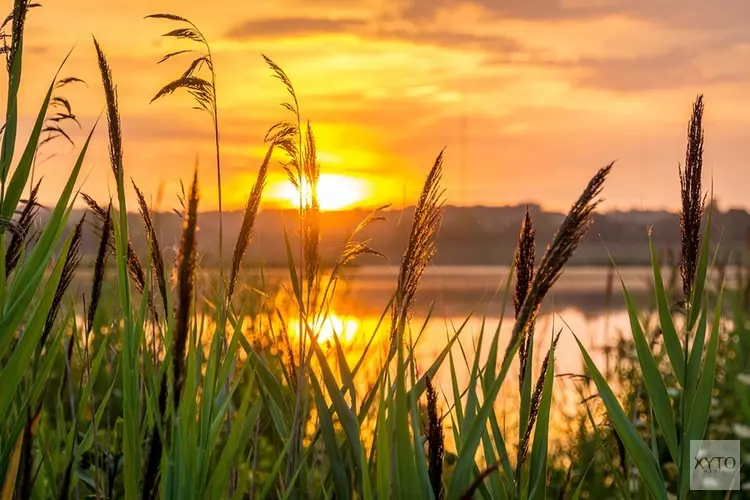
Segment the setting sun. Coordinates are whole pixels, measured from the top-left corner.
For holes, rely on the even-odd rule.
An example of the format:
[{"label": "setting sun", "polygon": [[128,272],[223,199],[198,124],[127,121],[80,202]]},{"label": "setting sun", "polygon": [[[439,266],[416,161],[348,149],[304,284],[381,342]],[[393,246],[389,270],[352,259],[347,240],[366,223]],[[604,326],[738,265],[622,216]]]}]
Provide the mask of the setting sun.
[{"label": "setting sun", "polygon": [[[368,187],[367,182],[361,179],[339,174],[321,174],[317,190],[321,210],[339,210],[348,208],[365,200],[368,195]],[[299,207],[299,193],[289,180],[280,183],[270,190],[273,198],[295,207]]]}]

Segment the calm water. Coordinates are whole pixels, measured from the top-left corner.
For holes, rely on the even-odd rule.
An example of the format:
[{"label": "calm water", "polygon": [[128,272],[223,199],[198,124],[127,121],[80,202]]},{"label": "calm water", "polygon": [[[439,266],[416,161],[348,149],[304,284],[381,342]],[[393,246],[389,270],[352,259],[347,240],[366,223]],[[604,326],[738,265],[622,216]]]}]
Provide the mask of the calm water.
[{"label": "calm water", "polygon": [[[421,330],[431,306],[434,310],[415,351],[420,370],[426,370],[445,347],[448,337],[466,321],[466,325],[459,337],[461,344],[453,347],[460,387],[466,387],[470,375],[466,363],[471,364],[477,352],[484,358],[503,311],[503,293],[509,271],[508,267],[432,267],[423,277],[411,323],[412,336]],[[556,355],[556,374],[582,373],[581,354],[572,334],[577,334],[603,372],[606,367],[605,347],[613,346],[619,331],[628,335],[629,325],[618,279],[603,267],[581,267],[567,269],[549,294],[537,323],[534,362],[535,377],[554,332],[562,331]],[[398,275],[398,267],[362,267],[348,270],[337,288],[329,320],[319,327],[321,339],[331,338],[334,330],[347,346],[350,366],[356,363],[361,347],[376,329],[378,321],[395,289]],[[563,441],[570,431],[571,416],[578,413],[580,398],[569,380],[558,378],[555,383],[552,436]],[[497,402],[497,411],[502,413],[511,436],[518,423],[513,421],[517,404],[517,367],[513,366]],[[622,279],[638,304],[647,305],[652,268],[621,268]],[[445,406],[453,403],[449,366],[447,360],[436,378],[436,386],[445,396]],[[500,332],[501,353],[507,343],[513,324],[512,300],[508,300]],[[267,282],[284,282],[289,290],[287,270],[272,270],[264,273]],[[387,315],[379,331],[385,345],[389,321]],[[374,358],[373,372],[378,369],[380,357],[375,350],[369,358]],[[485,332],[483,346],[476,346],[483,323]],[[296,330],[293,320],[288,323],[292,336]],[[364,383],[372,376],[364,370]],[[670,272],[664,269],[663,275],[666,282]]]},{"label": "calm water", "polygon": [[[468,361],[472,362],[483,321],[485,326],[483,353],[489,348],[491,336],[497,328],[503,311],[504,286],[509,272],[509,267],[431,267],[424,276],[418,294],[411,325],[414,336],[419,332],[431,307],[433,312],[416,350],[420,368],[426,369],[446,345],[447,337],[469,318],[460,338]],[[581,373],[581,355],[571,332],[575,333],[590,350],[594,359],[603,362],[602,349],[613,344],[618,331],[629,331],[629,325],[619,282],[615,276],[614,285],[607,294],[609,269],[602,267],[568,268],[553,288],[545,303],[537,324],[536,349],[540,361],[547,349],[553,332],[563,330],[556,357],[556,373]],[[330,337],[333,330],[346,342],[356,345],[366,340],[376,328],[379,319],[396,287],[398,267],[374,266],[349,269],[337,289],[329,320],[320,327],[322,339]],[[638,304],[646,305],[652,268],[636,267],[620,269],[621,277]],[[505,309],[505,319],[501,327],[501,346],[505,346],[513,325],[512,303],[509,299]],[[287,282],[287,270],[271,270],[264,273],[268,282]],[[459,374],[464,381],[468,378],[460,347],[456,346],[453,351],[459,361]],[[437,382],[450,393],[450,380],[446,362]],[[388,330],[387,316],[380,331]],[[669,276],[669,270],[663,270],[665,282]]]}]

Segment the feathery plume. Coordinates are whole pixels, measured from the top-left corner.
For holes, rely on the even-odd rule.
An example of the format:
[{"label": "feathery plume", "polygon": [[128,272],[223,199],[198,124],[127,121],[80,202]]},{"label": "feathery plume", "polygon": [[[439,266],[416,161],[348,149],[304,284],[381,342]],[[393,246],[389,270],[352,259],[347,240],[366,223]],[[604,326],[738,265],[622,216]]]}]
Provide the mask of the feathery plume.
[{"label": "feathery plume", "polygon": [[[515,258],[516,278],[516,285],[513,297],[515,315],[517,319],[529,291],[534,275],[535,253],[535,231],[528,208],[518,238],[518,245]],[[519,387],[523,387],[530,355],[530,348],[532,348],[534,325],[529,325],[528,333],[519,346],[519,358],[520,362],[519,375]]]},{"label": "feathery plume", "polygon": [[228,291],[227,301],[231,301],[237,281],[239,271],[253,233],[255,220],[258,212],[263,190],[266,183],[268,167],[274,147],[273,142],[269,147],[266,155],[261,165],[254,185],[250,195],[247,201],[240,230],[234,251]]},{"label": "feathery plume", "polygon": [[407,322],[421,277],[436,251],[435,242],[435,234],[442,220],[443,210],[443,190],[439,187],[442,176],[443,152],[441,151],[427,177],[418,203],[415,209],[414,218],[407,248],[403,256],[399,274],[396,297],[392,307],[391,330],[391,339]]},{"label": "feathery plume", "polygon": [[612,163],[600,169],[590,181],[577,201],[571,208],[546,251],[516,319],[511,337],[505,355],[506,360],[515,353],[516,347],[524,340],[530,326],[534,324],[540,306],[550,289],[559,277],[565,265],[576,249],[592,222],[591,215],[601,201],[599,197],[603,188],[604,183],[612,168]]},{"label": "feathery plume", "polygon": [[43,331],[40,340],[40,348],[44,345],[53,327],[65,294],[73,278],[75,272],[81,259],[80,253],[82,237],[82,230],[85,219],[85,214],[76,225],[74,231],[68,251],[66,255],[61,276],[54,294],[52,305],[48,313]]},{"label": "feathery plume", "polygon": [[555,337],[552,347],[548,351],[543,362],[540,374],[537,380],[531,400],[531,405],[528,423],[527,422],[525,433],[518,451],[517,468],[517,476],[520,477],[520,473],[527,456],[532,432],[536,424],[542,397],[545,380],[550,362],[554,363],[554,359],[550,356],[556,349],[561,334],[561,330]]},{"label": "feathery plume", "polygon": [[100,299],[108,252],[108,245],[112,236],[111,203],[105,213],[101,229],[101,237],[94,268],[94,272],[91,295],[91,300],[89,307],[86,327],[88,332],[93,331],[94,320]]},{"label": "feathery plume", "polygon": [[[145,286],[145,273],[142,265],[134,249],[130,240],[127,241],[127,264],[128,272],[139,293],[143,293]],[[102,224],[107,216],[107,211],[88,195],[84,193],[82,197],[89,208],[94,214],[99,223]],[[113,255],[116,255],[116,248],[114,238],[114,233],[110,233],[110,237],[107,243],[107,247]],[[153,304],[149,303],[149,307],[153,308]]]},{"label": "feathery plume", "polygon": [[704,142],[703,115],[704,107],[703,96],[699,95],[694,103],[691,117],[688,127],[688,140],[684,170],[678,166],[681,189],[681,199],[682,203],[680,213],[681,244],[682,252],[679,266],[683,282],[683,288],[686,300],[690,299],[697,269],[699,251],[701,244],[701,222],[703,217],[705,202],[705,196],[702,191],[703,146]]},{"label": "feathery plume", "polygon": [[[281,122],[274,125],[267,132],[265,140],[274,144],[287,154],[288,158],[282,165],[290,181],[299,192],[302,188],[303,168],[299,150],[302,149],[300,133],[301,121],[298,98],[290,79],[283,69],[267,56],[263,55],[263,59],[271,69],[275,77],[282,82],[291,98],[291,102],[285,102],[280,105],[291,112],[294,118],[294,122]],[[300,192],[300,201],[305,202]]]},{"label": "feathery plume", "polygon": [[39,206],[37,201],[38,197],[38,192],[41,181],[38,181],[36,185],[32,188],[30,195],[19,215],[17,222],[18,232],[14,233],[10,241],[6,255],[6,279],[17,265],[20,257],[23,246],[28,243],[29,235],[32,225],[38,213]]},{"label": "feathery plume", "polygon": [[152,257],[151,259],[153,270],[156,275],[159,290],[162,300],[165,315],[169,314],[168,305],[168,291],[166,282],[165,267],[162,253],[149,207],[143,194],[132,179],[131,179],[137,198],[139,206],[139,210],[144,226],[146,237],[150,246]]},{"label": "feathery plume", "polygon": [[[166,54],[157,62],[160,64],[182,54],[197,54],[180,76],[162,87],[151,100],[151,104],[165,96],[170,95],[182,89],[194,98],[196,104],[195,109],[203,110],[210,114],[213,120],[216,120],[217,109],[216,104],[216,93],[214,67],[210,47],[206,38],[194,23],[183,17],[166,13],[147,15],[145,19],[161,19],[186,24],[186,26],[172,30],[161,35],[168,38],[174,38],[198,42],[203,48],[203,52],[191,49],[185,49]],[[197,76],[204,66],[209,70],[211,79],[207,79]]]},{"label": "feathery plume", "polygon": [[305,203],[302,212],[302,234],[305,259],[305,275],[308,286],[308,299],[312,294],[312,289],[317,280],[320,263],[320,223],[319,219],[320,207],[317,189],[320,175],[320,165],[318,165],[315,141],[311,126],[308,120],[303,171],[302,192]]},{"label": "feathery plume", "polygon": [[14,76],[11,70],[14,60],[22,42],[26,19],[28,11],[32,8],[39,7],[40,3],[33,3],[28,0],[15,0],[12,13],[6,17],[0,27],[0,31],[4,31],[5,27],[12,22],[11,44],[9,46],[5,41],[7,35],[3,34],[3,39],[4,43],[2,52],[6,54],[6,66],[10,79]]},{"label": "feathery plume", "polygon": [[196,169],[188,201],[178,256],[177,277],[177,285],[178,299],[175,324],[173,359],[174,386],[173,390],[174,406],[175,410],[179,407],[184,380],[183,368],[185,351],[189,330],[190,314],[194,290],[195,252],[197,221],[198,189],[197,171]]},{"label": "feathery plume", "polygon": [[99,70],[100,69],[107,107],[107,116],[109,136],[109,150],[111,167],[118,185],[121,184],[122,175],[121,168],[123,164],[123,155],[121,125],[118,109],[117,89],[113,82],[111,69],[102,50],[96,39],[94,38],[94,43],[97,54]]},{"label": "feathery plume", "polygon": [[427,376],[425,379],[426,384],[428,423],[427,441],[429,449],[428,460],[428,471],[433,492],[436,500],[442,500],[444,496],[444,491],[442,483],[442,474],[444,454],[444,434],[441,422],[437,410],[437,393],[433,387],[431,377]]}]

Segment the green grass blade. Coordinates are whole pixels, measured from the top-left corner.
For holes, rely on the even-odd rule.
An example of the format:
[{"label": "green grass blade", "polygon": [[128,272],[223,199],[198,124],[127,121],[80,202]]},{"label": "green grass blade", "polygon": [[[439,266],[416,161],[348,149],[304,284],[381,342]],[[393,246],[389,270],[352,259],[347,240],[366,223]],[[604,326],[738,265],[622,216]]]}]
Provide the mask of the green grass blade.
[{"label": "green grass blade", "polygon": [[670,307],[663,282],[658,258],[650,234],[649,239],[655,292],[660,325],[662,330],[664,344],[672,367],[679,383],[684,387],[685,385],[685,361],[683,351],[683,346],[679,338],[674,324]]},{"label": "green grass blade", "polygon": [[688,331],[692,330],[697,320],[702,304],[708,269],[708,262],[710,250],[711,227],[713,216],[713,205],[709,204],[707,212],[707,217],[699,258],[698,267],[696,271],[695,281],[692,299],[690,303],[688,322]]},{"label": "green grass blade", "polygon": [[397,356],[395,390],[395,452],[396,460],[395,464],[399,482],[399,487],[396,492],[399,498],[420,498],[420,488],[418,484],[416,465],[414,459],[415,451],[412,446],[409,430],[409,423],[405,373],[406,369],[404,357],[403,326],[402,330],[397,332],[395,339],[397,343]]},{"label": "green grass blade", "polygon": [[211,498],[222,498],[222,494],[225,490],[230,478],[232,465],[238,454],[247,444],[262,410],[262,403],[258,401],[250,407],[252,384],[248,384],[248,389],[245,395],[236,419],[233,423],[232,428],[217,463],[212,469],[212,474],[208,488],[211,493]]},{"label": "green grass blade", "polygon": [[578,338],[574,335],[583,356],[587,368],[598,389],[601,398],[606,408],[611,421],[627,452],[654,498],[658,500],[667,500],[667,492],[658,465],[651,452],[628,419],[615,395]]},{"label": "green grass blade", "polygon": [[[0,373],[0,387],[4,388],[0,394],[0,424],[3,424],[10,415],[10,408],[21,380],[27,370],[39,343],[43,330],[44,324],[53,301],[56,289],[62,273],[65,259],[59,259],[51,274],[43,293],[30,320],[7,362]],[[63,249],[64,256],[70,243],[70,237]]]},{"label": "green grass blade", "polygon": [[669,395],[661,373],[651,351],[649,344],[646,339],[638,317],[638,313],[623,282],[623,291],[626,303],[633,339],[646,388],[659,426],[665,438],[670,454],[675,462],[679,461],[679,456],[676,425]]},{"label": "green grass blade", "polygon": [[547,465],[549,429],[555,368],[555,352],[554,343],[550,348],[549,357],[550,361],[545,376],[541,400],[538,412],[529,465],[529,500],[539,499],[544,500],[546,496]]},{"label": "green grass blade", "polygon": [[712,392],[714,384],[717,362],[718,342],[719,344],[723,293],[723,288],[718,296],[712,324],[711,336],[707,345],[706,355],[697,388],[694,401],[691,402],[692,410],[689,415],[687,440],[698,440],[703,438],[708,422],[710,412]]},{"label": "green grass blade", "polygon": [[[409,391],[410,399],[412,434],[417,473],[417,477],[421,488],[421,498],[430,500],[434,500],[434,495],[430,481],[428,467],[422,443],[421,427],[421,421],[419,407],[413,391]],[[416,377],[414,364],[410,364],[410,385],[414,385]]]},{"label": "green grass blade", "polygon": [[704,305],[703,312],[700,317],[694,332],[691,350],[688,359],[689,359],[687,372],[688,378],[684,390],[685,395],[687,401],[693,403],[697,387],[701,373],[701,365],[707,329],[707,324],[708,318],[707,309]]},{"label": "green grass blade", "polygon": [[585,479],[594,462],[593,459],[589,464],[584,472],[578,485],[571,499],[572,500],[579,500],[581,496],[585,482]]},{"label": "green grass blade", "polygon": [[340,390],[337,382],[323,352],[314,336],[312,334],[310,337],[312,347],[318,359],[323,377],[324,384],[331,398],[334,407],[340,422],[349,442],[352,454],[357,463],[357,475],[366,473],[366,468],[365,464],[361,462],[362,457],[361,442],[359,431],[359,423],[357,417],[347,404],[343,394]]},{"label": "green grass blade", "polygon": [[333,423],[332,415],[327,410],[327,405],[316,377],[311,372],[310,379],[318,411],[318,416],[326,451],[328,456],[336,497],[345,500],[350,498],[349,494],[350,490],[349,481],[346,474],[346,468],[338,445]]},{"label": "green grass blade", "polygon": [[[3,201],[2,214],[3,218],[11,218],[21,198],[28,181],[36,153],[41,133],[43,129],[56,80],[60,70],[67,59],[67,55],[65,59],[58,70],[49,86],[41,107],[38,113],[25,148],[12,176],[10,181],[6,186],[5,197]],[[3,171],[3,179],[7,179],[8,171]]]},{"label": "green grass blade", "polygon": [[334,343],[337,359],[337,363],[339,368],[339,372],[344,390],[341,392],[345,395],[348,390],[353,404],[351,406],[353,412],[356,412],[356,388],[355,390],[353,375],[349,368],[348,362],[346,358],[344,350],[341,344],[337,333],[333,332]]},{"label": "green grass blade", "polygon": [[[392,475],[391,462],[392,453],[391,446],[391,437],[393,433],[391,412],[392,408],[391,399],[386,400],[386,396],[390,391],[385,380],[381,383],[379,403],[377,408],[378,414],[376,433],[375,437],[376,445],[376,474],[379,496],[390,498],[393,493],[391,490],[391,473]],[[384,379],[387,377],[387,373],[382,375]]]}]

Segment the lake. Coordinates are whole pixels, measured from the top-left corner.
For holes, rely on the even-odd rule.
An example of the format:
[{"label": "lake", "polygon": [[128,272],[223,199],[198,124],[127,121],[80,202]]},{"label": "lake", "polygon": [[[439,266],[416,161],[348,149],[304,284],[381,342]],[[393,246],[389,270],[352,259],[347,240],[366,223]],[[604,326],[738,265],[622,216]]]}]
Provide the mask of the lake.
[{"label": "lake", "polygon": [[[501,327],[500,352],[505,349],[513,324],[512,298],[503,306],[504,288],[510,269],[506,267],[435,267],[427,269],[420,286],[411,322],[411,336],[417,337],[432,307],[432,314],[415,350],[419,370],[426,370],[446,346],[448,335],[467,322],[459,337],[462,344],[453,347],[459,387],[466,387],[469,375],[466,363],[470,364],[481,347],[476,345],[484,322],[485,333],[480,358],[484,358],[504,310],[505,318]],[[537,323],[534,358],[534,378],[549,347],[553,332],[562,332],[556,353],[555,374],[582,373],[581,354],[572,333],[580,338],[603,372],[606,366],[605,350],[616,342],[619,332],[629,337],[629,323],[619,283],[608,267],[572,267],[566,269],[547,297]],[[361,349],[376,329],[386,306],[395,290],[399,271],[398,267],[368,266],[348,269],[338,284],[328,320],[318,327],[323,345],[330,345],[334,330],[346,346],[350,367],[357,362]],[[558,378],[555,384],[555,423],[552,435],[559,439],[571,430],[565,427],[570,420],[556,416],[576,414],[580,398],[569,380]],[[638,306],[646,307],[653,273],[650,267],[626,267],[619,270],[623,280]],[[498,399],[497,411],[507,415],[506,423],[512,427],[517,398],[517,369],[515,362]],[[453,399],[449,366],[446,359],[435,381],[439,392],[445,395],[445,407],[451,406]],[[291,291],[287,270],[271,269],[263,271],[266,282],[282,282]],[[373,360],[372,372],[363,374],[361,380],[365,387],[378,368],[381,357],[376,348],[367,356]],[[385,346],[390,319],[387,313],[378,333]],[[290,336],[297,336],[298,328],[292,311],[287,322]],[[663,275],[666,283],[672,272],[665,268]],[[331,363],[335,365],[335,356],[331,355]]]},{"label": "lake", "polygon": [[[483,353],[485,353],[502,316],[504,288],[510,268],[501,266],[454,267],[434,266],[426,271],[417,294],[411,325],[414,337],[419,332],[431,307],[432,314],[416,350],[419,368],[426,369],[443,349],[447,341],[447,335],[466,321],[466,325],[460,337],[468,362],[472,361],[483,322],[485,326]],[[613,344],[619,331],[629,332],[629,324],[619,283],[607,267],[569,267],[561,276],[544,303],[536,328],[536,367],[548,349],[552,333],[562,331],[556,358],[556,373],[581,373],[581,354],[572,334],[573,331],[589,349],[595,360],[604,362],[602,351]],[[356,345],[360,345],[372,334],[396,286],[399,269],[395,266],[364,266],[347,269],[338,285],[328,321],[319,327],[321,340],[330,339],[333,331],[356,353]],[[619,270],[623,281],[639,305],[647,306],[652,270],[648,267],[626,267]],[[506,304],[500,344],[504,348],[513,325],[512,298]],[[288,270],[272,269],[264,271],[266,282],[283,282],[289,290]],[[450,374],[445,363],[436,380],[446,393],[450,392]],[[459,385],[468,379],[460,347],[456,346],[453,351],[459,364]],[[387,332],[389,321],[387,314],[380,331]],[[288,326],[292,335],[297,330],[292,319]],[[671,271],[666,269],[662,272],[666,282]]]}]

